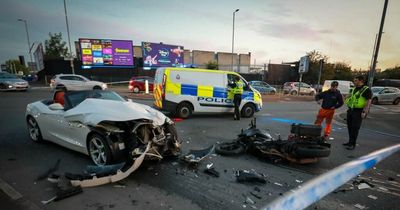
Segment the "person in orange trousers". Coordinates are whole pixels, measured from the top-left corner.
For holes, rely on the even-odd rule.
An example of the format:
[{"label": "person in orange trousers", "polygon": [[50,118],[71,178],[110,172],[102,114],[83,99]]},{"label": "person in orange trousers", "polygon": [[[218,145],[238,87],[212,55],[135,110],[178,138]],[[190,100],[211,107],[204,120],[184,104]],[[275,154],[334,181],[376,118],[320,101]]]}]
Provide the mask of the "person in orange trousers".
[{"label": "person in orange trousers", "polygon": [[[326,125],[324,131],[324,136],[327,137],[331,134],[331,125],[335,111],[335,109],[340,108],[343,104],[343,98],[340,92],[337,88],[338,86],[338,82],[336,81],[332,81],[330,89],[327,90],[316,95],[315,99],[321,106],[321,108],[318,113],[317,116],[316,120],[314,124],[317,125],[321,125],[324,119],[325,119],[325,123]],[[321,105],[321,100],[322,100],[322,104]]]}]

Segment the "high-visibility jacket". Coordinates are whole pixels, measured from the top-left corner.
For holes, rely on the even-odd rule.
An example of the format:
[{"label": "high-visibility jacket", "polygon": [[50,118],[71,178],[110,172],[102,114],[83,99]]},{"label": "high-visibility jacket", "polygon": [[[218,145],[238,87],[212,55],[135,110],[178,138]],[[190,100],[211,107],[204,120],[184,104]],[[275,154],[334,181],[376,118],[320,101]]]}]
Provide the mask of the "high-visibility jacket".
[{"label": "high-visibility jacket", "polygon": [[361,95],[369,88],[366,86],[363,87],[363,88],[357,91],[356,92],[354,87],[350,92],[350,95],[346,100],[345,102],[348,107],[351,108],[364,108],[367,103],[367,99]]},{"label": "high-visibility jacket", "polygon": [[236,84],[234,88],[232,90],[233,94],[241,94],[243,93],[244,83],[241,81],[236,81],[235,84]]}]

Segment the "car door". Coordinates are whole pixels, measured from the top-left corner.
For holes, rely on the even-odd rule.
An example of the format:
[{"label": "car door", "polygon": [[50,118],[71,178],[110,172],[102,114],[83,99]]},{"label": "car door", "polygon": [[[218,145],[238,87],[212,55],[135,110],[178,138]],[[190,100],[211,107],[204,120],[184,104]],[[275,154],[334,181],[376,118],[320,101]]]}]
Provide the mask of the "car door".
[{"label": "car door", "polygon": [[89,84],[91,83],[86,81],[88,81],[87,79],[77,75],[73,76],[74,83],[77,89],[82,90],[89,90],[93,89],[92,84]]},{"label": "car door", "polygon": [[304,83],[301,83],[300,93],[303,94],[308,94],[310,92],[310,88],[311,88],[308,84]]},{"label": "car door", "polygon": [[264,93],[270,93],[272,88],[270,85],[264,82],[260,82]]},{"label": "car door", "polygon": [[388,88],[387,98],[387,102],[392,102],[396,99],[397,95],[397,93],[396,89],[392,88]]},{"label": "car door", "polygon": [[390,92],[389,88],[386,88],[382,90],[379,94],[379,101],[382,102],[386,102],[390,101]]}]

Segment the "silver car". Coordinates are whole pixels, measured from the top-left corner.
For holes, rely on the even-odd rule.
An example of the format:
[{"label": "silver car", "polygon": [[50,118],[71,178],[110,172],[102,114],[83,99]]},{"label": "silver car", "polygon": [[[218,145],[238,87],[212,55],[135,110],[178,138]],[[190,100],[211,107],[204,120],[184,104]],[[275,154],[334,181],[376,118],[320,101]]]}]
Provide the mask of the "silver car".
[{"label": "silver car", "polygon": [[20,90],[25,91],[29,88],[29,84],[28,82],[24,80],[19,78],[13,74],[11,74],[7,72],[0,72],[0,90]]},{"label": "silver car", "polygon": [[371,88],[373,94],[372,101],[373,104],[386,103],[391,103],[395,105],[398,105],[400,102],[400,89],[393,87],[382,87],[376,86]]}]

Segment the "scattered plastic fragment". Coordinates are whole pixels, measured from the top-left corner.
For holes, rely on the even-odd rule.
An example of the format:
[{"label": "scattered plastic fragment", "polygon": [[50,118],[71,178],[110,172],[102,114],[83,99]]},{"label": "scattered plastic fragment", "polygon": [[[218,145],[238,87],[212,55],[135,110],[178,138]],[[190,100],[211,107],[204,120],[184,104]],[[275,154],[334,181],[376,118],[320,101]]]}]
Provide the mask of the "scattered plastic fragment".
[{"label": "scattered plastic fragment", "polygon": [[117,184],[112,187],[117,188],[124,188],[127,186],[125,185],[121,184]]},{"label": "scattered plastic fragment", "polygon": [[263,175],[256,172],[251,172],[247,170],[239,170],[235,172],[236,178],[237,181],[242,183],[245,182],[256,182],[265,184],[266,182],[266,181]]},{"label": "scattered plastic fragment", "polygon": [[246,203],[247,204],[251,204],[252,205],[256,203],[251,199],[252,198],[246,197],[246,198],[245,204]]},{"label": "scattered plastic fragment", "polygon": [[207,174],[215,177],[219,177],[219,172],[217,171],[213,168],[208,168],[204,170],[204,174],[205,172]]},{"label": "scattered plastic fragment", "polygon": [[207,166],[207,169],[210,169],[213,165],[213,163],[209,163],[211,164],[207,164],[206,168]]},{"label": "scattered plastic fragment", "polygon": [[377,198],[376,196],[372,195],[368,195],[368,197],[374,200],[378,199]]},{"label": "scattered plastic fragment", "polygon": [[383,191],[387,191],[389,190],[383,187],[382,187],[377,188]]},{"label": "scattered plastic fragment", "polygon": [[38,176],[36,180],[39,181],[47,178],[52,174],[58,170],[61,160],[62,159],[58,159],[53,167],[49,168],[47,171],[42,174]]},{"label": "scattered plastic fragment", "polygon": [[355,204],[354,206],[359,209],[364,209],[367,207],[360,204]]},{"label": "scattered plastic fragment", "polygon": [[304,181],[300,180],[296,180],[298,179],[294,180],[298,183],[302,183]]},{"label": "scattered plastic fragment", "polygon": [[281,183],[275,182],[274,184],[282,187],[283,185]]},{"label": "scattered plastic fragment", "polygon": [[197,163],[199,162],[206,157],[211,154],[214,150],[214,145],[211,146],[205,149],[199,150],[190,150],[188,154],[184,156],[184,160],[187,162],[192,163]]},{"label": "scattered plastic fragment", "polygon": [[255,198],[259,199],[263,198],[261,196],[253,192],[251,192],[249,193],[255,197]]},{"label": "scattered plastic fragment", "polygon": [[367,189],[372,187],[370,186],[369,185],[365,183],[362,183],[356,187],[358,187],[358,189]]}]

